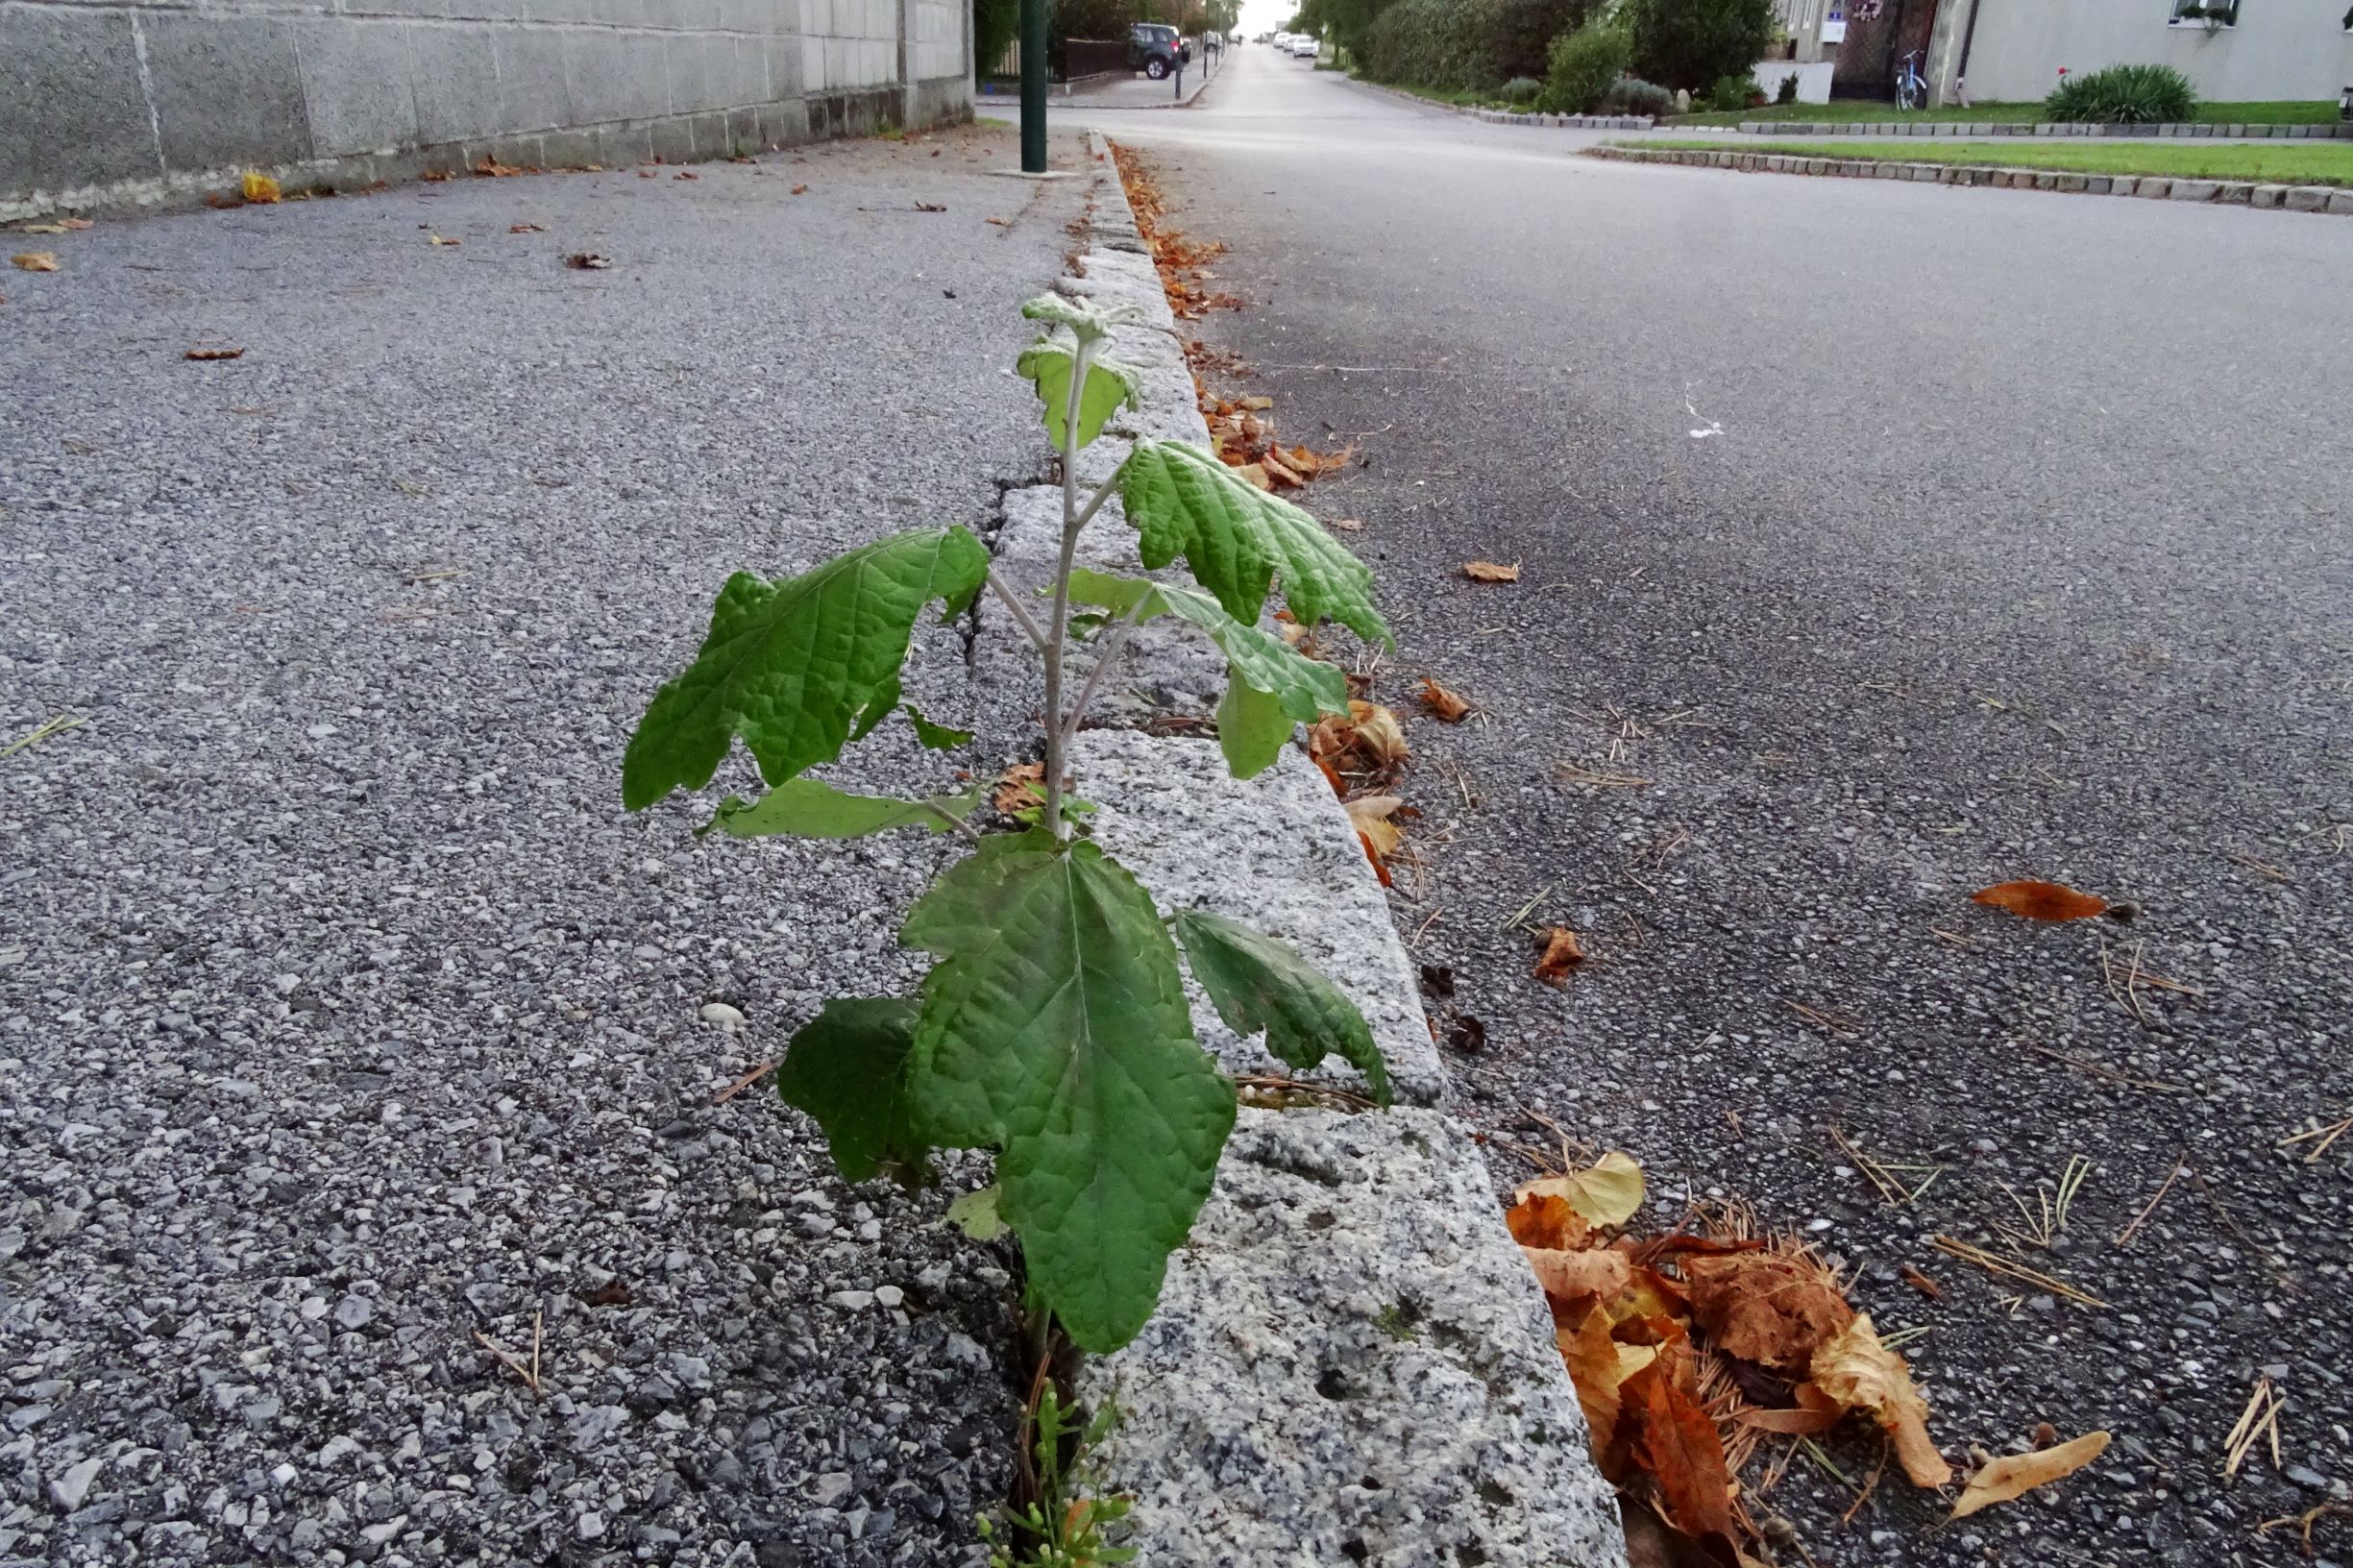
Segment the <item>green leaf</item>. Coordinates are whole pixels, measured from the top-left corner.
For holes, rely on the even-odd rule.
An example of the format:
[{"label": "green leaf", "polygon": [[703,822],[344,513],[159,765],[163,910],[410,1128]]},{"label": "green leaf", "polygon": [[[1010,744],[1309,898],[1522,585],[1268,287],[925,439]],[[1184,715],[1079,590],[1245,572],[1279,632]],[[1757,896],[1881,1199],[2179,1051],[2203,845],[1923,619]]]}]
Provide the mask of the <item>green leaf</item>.
[{"label": "green leaf", "polygon": [[1211,596],[1189,587],[1110,576],[1078,567],[1071,575],[1071,596],[1074,601],[1101,605],[1117,614],[1134,613],[1140,622],[1169,612],[1203,630],[1228,657],[1230,684],[1217,711],[1221,747],[1236,777],[1250,778],[1271,764],[1290,738],[1293,722],[1312,723],[1323,714],[1347,712],[1347,679],[1336,667],[1302,655],[1281,638],[1234,618]]},{"label": "green leaf", "polygon": [[1173,943],[1142,887],[1091,843],[1065,844],[1035,830],[988,839],[978,853],[949,870],[910,912],[903,940],[941,957],[925,981],[916,1051],[922,1123],[946,1144],[996,1144],[1001,1213],[1021,1237],[1030,1279],[1082,1348],[1105,1353],[1132,1339],[1156,1306],[1169,1254],[1186,1238],[1235,1117],[1235,1093],[1199,1047],[1190,1026]]},{"label": "green leaf", "polygon": [[1363,1072],[1375,1099],[1386,1106],[1392,1097],[1385,1061],[1360,1010],[1334,983],[1303,959],[1294,948],[1232,919],[1198,911],[1180,911],[1173,921],[1193,973],[1229,1027],[1245,1038],[1263,1028],[1269,1052],[1295,1068],[1311,1069],[1328,1054],[1336,1054]]},{"label": "green leaf", "polygon": [[[1074,352],[1067,344],[1042,338],[1024,351],[1017,362],[1017,370],[1034,385],[1044,405],[1043,423],[1058,450],[1066,437]],[[1140,404],[1140,385],[1135,371],[1115,361],[1099,357],[1091,359],[1080,404],[1077,443],[1082,449],[1097,437],[1103,425],[1123,404],[1134,406]]]},{"label": "green leaf", "polygon": [[986,1242],[993,1240],[1005,1234],[1008,1228],[999,1213],[998,1205],[1000,1190],[994,1184],[963,1194],[949,1203],[945,1217],[975,1241]]},{"label": "green leaf", "polygon": [[696,832],[698,837],[716,829],[737,839],[787,835],[823,839],[856,838],[904,826],[920,826],[936,833],[951,830],[951,823],[939,815],[944,812],[959,821],[978,804],[981,792],[977,788],[959,796],[939,796],[923,801],[850,794],[816,779],[803,776],[786,780],[754,802],[731,795],[722,801],[713,820]]},{"label": "green leaf", "polygon": [[989,552],[967,529],[959,527],[900,533],[839,556],[799,576],[767,582],[747,573],[733,576],[717,598],[708,634],[695,662],[657,693],[631,740],[624,760],[623,803],[633,811],[655,803],[675,788],[699,789],[711,779],[735,735],[742,735],[772,787],[839,754],[856,725],[861,736],[899,702],[898,678],[916,620],[929,600],[944,600],[950,616],[964,609],[986,578]]},{"label": "green leaf", "polygon": [[1220,748],[1235,778],[1252,778],[1273,764],[1294,733],[1294,723],[1276,697],[1259,691],[1240,678],[1231,678],[1214,713]]},{"label": "green leaf", "polygon": [[1254,624],[1277,576],[1291,614],[1310,626],[1328,616],[1371,640],[1391,642],[1387,627],[1372,602],[1373,575],[1304,510],[1249,484],[1204,448],[1148,439],[1138,443],[1118,473],[1126,518],[1138,528],[1142,564],[1155,570],[1183,554],[1195,577],[1238,622]]},{"label": "green leaf", "polygon": [[903,998],[853,999],[829,999],[818,1016],[794,1035],[775,1075],[781,1099],[814,1116],[827,1137],[833,1158],[846,1182],[868,1181],[889,1164],[928,1180],[928,1153],[934,1142],[920,1129],[910,1081],[917,1003]]},{"label": "green leaf", "polygon": [[974,738],[973,731],[955,728],[931,722],[912,701],[901,704],[914,726],[920,744],[929,749],[942,750],[951,749],[969,744]]},{"label": "green leaf", "polygon": [[1025,318],[1069,329],[1081,341],[1098,341],[1108,337],[1115,327],[1140,319],[1142,312],[1133,305],[1102,306],[1091,300],[1077,300],[1056,293],[1032,298],[1023,305],[1021,313]]}]

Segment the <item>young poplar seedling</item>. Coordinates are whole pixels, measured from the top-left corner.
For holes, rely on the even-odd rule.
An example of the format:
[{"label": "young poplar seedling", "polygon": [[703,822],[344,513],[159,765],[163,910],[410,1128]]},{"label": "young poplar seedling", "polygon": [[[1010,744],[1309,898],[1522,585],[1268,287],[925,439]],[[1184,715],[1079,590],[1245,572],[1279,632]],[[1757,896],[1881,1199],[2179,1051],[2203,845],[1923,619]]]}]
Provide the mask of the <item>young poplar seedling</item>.
[{"label": "young poplar seedling", "polygon": [[[1060,452],[1062,543],[1050,592],[1030,603],[992,570],[990,551],[962,526],[899,532],[774,582],[739,572],[720,590],[700,653],[650,704],[624,757],[624,801],[632,811],[708,783],[740,736],[769,789],[757,801],[728,796],[700,833],[852,838],[902,827],[959,833],[974,846],[912,906],[901,941],[936,958],[916,998],[836,998],[794,1036],[776,1074],[782,1098],[818,1120],[846,1181],[891,1172],[921,1181],[933,1148],[994,1150],[993,1213],[1020,1238],[1033,1297],[1082,1349],[1105,1353],[1133,1339],[1157,1305],[1168,1256],[1188,1236],[1237,1115],[1236,1090],[1194,1037],[1178,951],[1226,1024],[1303,1070],[1335,1054],[1360,1069],[1378,1100],[1389,1098],[1385,1064],[1359,1009],[1289,946],[1223,915],[1187,908],[1164,918],[1136,878],[1091,841],[1065,788],[1070,750],[1101,680],[1135,625],[1170,615],[1201,630],[1225,655],[1230,681],[1215,713],[1222,754],[1238,777],[1272,765],[1297,723],[1347,710],[1344,675],[1258,626],[1273,586],[1302,625],[1334,619],[1368,639],[1388,640],[1366,570],[1303,510],[1249,485],[1206,449],[1160,440],[1139,440],[1109,480],[1082,499],[1078,454],[1139,392],[1138,376],[1104,351],[1126,312],[1047,295],[1023,306],[1046,332],[1018,357]],[[980,791],[901,799],[849,794],[807,774],[898,712],[934,749],[972,739],[932,723],[902,698],[899,676],[916,622],[932,602],[963,615],[985,587],[998,597],[1042,661],[1045,724],[1042,797],[1020,831],[981,834],[970,821]],[[1080,535],[1115,493],[1149,570],[1184,559],[1197,587],[1096,573],[1073,565]],[[1083,634],[1094,642],[1093,667],[1070,694],[1069,645]],[[985,1224],[991,1199],[972,1195],[958,1210]]]}]

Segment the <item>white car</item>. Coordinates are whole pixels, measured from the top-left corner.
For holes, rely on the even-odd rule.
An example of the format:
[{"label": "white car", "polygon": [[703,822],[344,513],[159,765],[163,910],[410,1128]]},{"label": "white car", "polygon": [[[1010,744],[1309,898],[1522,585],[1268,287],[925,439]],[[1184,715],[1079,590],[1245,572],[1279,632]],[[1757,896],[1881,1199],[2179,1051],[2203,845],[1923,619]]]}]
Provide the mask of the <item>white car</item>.
[{"label": "white car", "polygon": [[1291,46],[1294,36],[1288,33],[1277,33],[1272,36],[1270,42],[1280,51],[1287,53]]},{"label": "white car", "polygon": [[1288,53],[1294,58],[1316,58],[1320,52],[1320,46],[1317,39],[1308,37],[1294,37],[1288,47]]}]

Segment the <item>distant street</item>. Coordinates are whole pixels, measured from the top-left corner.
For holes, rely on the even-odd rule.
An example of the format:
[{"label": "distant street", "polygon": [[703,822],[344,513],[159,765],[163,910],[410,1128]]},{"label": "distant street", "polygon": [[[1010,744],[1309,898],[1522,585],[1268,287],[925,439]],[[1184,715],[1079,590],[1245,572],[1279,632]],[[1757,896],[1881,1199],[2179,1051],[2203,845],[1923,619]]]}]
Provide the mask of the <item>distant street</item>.
[{"label": "distant street", "polygon": [[[1484,1049],[1451,1053],[1463,1113],[1488,1136],[1499,1184],[1526,1173],[1507,1144],[1557,1144],[1546,1125],[1643,1161],[1671,1227],[1685,1200],[1743,1201],[1858,1269],[1857,1300],[1908,1343],[1947,1455],[2106,1427],[2118,1441],[2096,1481],[1936,1531],[1943,1506],[1888,1475],[1865,1500],[1803,1458],[1755,1507],[1787,1515],[1815,1563],[2213,1565],[2297,1561],[2294,1531],[2255,1527],[2317,1507],[2353,1479],[2351,1134],[2312,1164],[2288,1138],[2353,1109],[2353,221],[2242,208],[1611,164],[1574,156],[1594,135],[1486,125],[1398,100],[1246,45],[1192,109],[1096,118],[1156,165],[1176,228],[1231,245],[1215,282],[1247,303],[1199,324],[1205,340],[1250,362],[1286,441],[1359,449],[1364,466],[1305,496],[1375,566],[1401,645],[1378,672],[1417,749],[1393,911],[1419,962],[1453,971],[1428,1000],[1442,1036],[1476,1016]],[[2137,920],[2040,925],[1971,905],[1973,889],[2034,876],[2139,905]],[[2266,1372],[2288,1396],[2280,1446],[2223,1482],[2222,1443]],[[1576,927],[1590,960],[1559,992],[1532,979],[1532,926]],[[1932,1245],[1937,1234],[2006,1251],[2101,1305],[1983,1270]],[[1411,692],[1427,674],[1486,710],[1456,728],[1422,716]],[[1879,1460],[1877,1443],[1847,1431],[1824,1450],[1858,1487]],[[2089,1172],[2045,1240],[2046,1211],[2077,1156]],[[1520,565],[1516,585],[1466,581],[1468,558]],[[2322,1522],[2319,1556],[2346,1557],[2345,1523]]]}]

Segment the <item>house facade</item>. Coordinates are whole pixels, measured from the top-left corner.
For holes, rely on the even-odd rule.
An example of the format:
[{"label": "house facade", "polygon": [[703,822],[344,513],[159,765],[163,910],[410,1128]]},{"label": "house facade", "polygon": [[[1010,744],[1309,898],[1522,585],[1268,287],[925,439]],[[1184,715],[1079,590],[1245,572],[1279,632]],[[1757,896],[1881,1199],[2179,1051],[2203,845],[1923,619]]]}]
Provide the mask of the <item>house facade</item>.
[{"label": "house facade", "polygon": [[2074,76],[2120,62],[2170,64],[2189,78],[2201,99],[2212,101],[2335,100],[2353,79],[2353,0],[1780,0],[1786,60],[1831,64],[1838,97],[1887,97],[1900,60],[1918,51],[1937,103],[2036,101],[2056,86],[2062,67]]},{"label": "house facade", "polygon": [[2353,14],[2346,0],[1940,0],[1927,74],[1942,102],[2010,102],[2041,99],[2057,85],[2062,66],[2072,76],[2116,63],[2169,64],[2189,78],[2201,99],[2212,101],[2334,100],[2353,80]]}]

